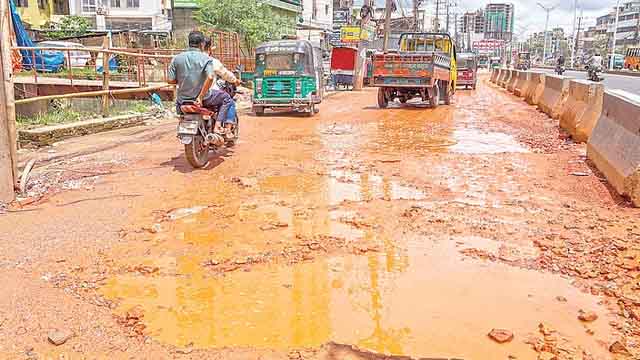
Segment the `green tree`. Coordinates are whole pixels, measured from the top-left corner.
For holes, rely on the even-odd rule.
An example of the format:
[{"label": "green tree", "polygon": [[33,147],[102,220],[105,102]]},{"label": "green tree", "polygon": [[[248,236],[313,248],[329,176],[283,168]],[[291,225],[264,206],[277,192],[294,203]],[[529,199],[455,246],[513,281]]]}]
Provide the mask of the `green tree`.
[{"label": "green tree", "polygon": [[609,45],[609,40],[607,36],[602,34],[600,34],[595,37],[593,44],[593,53],[601,56],[606,57],[608,51]]},{"label": "green tree", "polygon": [[87,34],[89,29],[91,25],[88,19],[84,17],[80,16],[65,16],[62,20],[59,25],[59,29],[53,32],[49,32],[47,35],[48,38],[53,40],[63,38],[83,35]]},{"label": "green tree", "polygon": [[203,26],[210,27],[223,31],[230,31],[239,33],[241,36],[247,49],[252,52],[259,43],[268,40],[278,39],[290,32],[294,25],[291,20],[275,12],[272,7],[258,0],[198,0],[199,8],[195,15],[196,20]]}]

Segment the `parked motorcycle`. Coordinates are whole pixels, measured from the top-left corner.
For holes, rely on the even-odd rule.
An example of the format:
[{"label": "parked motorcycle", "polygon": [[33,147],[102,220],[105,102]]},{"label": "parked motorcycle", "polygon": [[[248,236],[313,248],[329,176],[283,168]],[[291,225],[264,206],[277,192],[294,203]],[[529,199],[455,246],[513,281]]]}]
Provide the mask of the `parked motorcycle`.
[{"label": "parked motorcycle", "polygon": [[587,70],[588,72],[588,79],[595,82],[599,82],[604,80],[604,78],[599,75],[602,71],[602,67],[595,67],[589,66]]},{"label": "parked motorcycle", "polygon": [[[218,109],[213,109],[213,111],[197,105],[193,102],[189,103],[185,102],[179,107],[183,115],[179,115],[179,122],[177,128],[177,137],[184,146],[187,161],[195,168],[201,168],[207,165],[209,161],[209,150],[216,150],[220,148],[233,146],[239,137],[239,119],[236,113],[236,124],[233,129],[233,136],[229,139],[222,133],[214,132]],[[234,101],[238,91],[237,87],[233,84],[220,80],[217,83],[219,88],[229,94]]]},{"label": "parked motorcycle", "polygon": [[560,65],[556,65],[555,71],[557,75],[558,75],[562,76],[566,70],[564,66]]}]

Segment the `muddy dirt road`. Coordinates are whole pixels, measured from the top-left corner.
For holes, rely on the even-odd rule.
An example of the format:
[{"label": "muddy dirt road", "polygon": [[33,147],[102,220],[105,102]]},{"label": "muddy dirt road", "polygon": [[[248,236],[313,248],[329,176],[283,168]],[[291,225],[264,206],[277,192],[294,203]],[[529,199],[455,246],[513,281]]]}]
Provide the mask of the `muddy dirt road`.
[{"label": "muddy dirt road", "polygon": [[[413,105],[377,110],[375,89],[337,94],[324,102],[317,117],[282,115],[242,118],[242,142],[199,172],[189,169],[170,123],[142,129],[130,129],[72,140],[33,155],[41,158],[31,186],[34,202],[1,213],[0,278],[5,296],[0,297],[0,357],[14,359],[74,358],[149,359],[382,359],[385,355],[469,359],[618,359],[640,357],[640,212],[615,195],[586,161],[585,147],[568,141],[555,122],[511,95],[483,82],[476,92],[458,92],[454,105],[432,110]],[[500,343],[487,336],[494,328],[507,330],[498,332]]]}]

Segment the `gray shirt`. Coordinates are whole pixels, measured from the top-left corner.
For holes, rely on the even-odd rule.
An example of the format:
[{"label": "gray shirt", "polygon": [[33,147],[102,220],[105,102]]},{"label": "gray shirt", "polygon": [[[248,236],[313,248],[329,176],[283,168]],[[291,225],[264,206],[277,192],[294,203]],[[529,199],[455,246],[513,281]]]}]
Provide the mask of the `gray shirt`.
[{"label": "gray shirt", "polygon": [[168,71],[168,79],[177,81],[177,102],[192,101],[196,100],[208,76],[215,76],[214,69],[211,58],[199,49],[193,48],[189,48],[184,52],[180,53],[173,58]]}]

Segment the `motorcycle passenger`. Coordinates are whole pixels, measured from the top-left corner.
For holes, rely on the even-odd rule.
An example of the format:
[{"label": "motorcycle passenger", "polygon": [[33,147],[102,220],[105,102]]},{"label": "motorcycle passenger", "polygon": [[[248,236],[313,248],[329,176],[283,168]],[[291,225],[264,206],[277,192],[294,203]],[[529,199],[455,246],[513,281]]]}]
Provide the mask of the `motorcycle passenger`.
[{"label": "motorcycle passenger", "polygon": [[[181,115],[180,105],[191,102],[211,110],[219,107],[218,112],[217,124],[224,124],[227,137],[232,136],[231,131],[235,121],[235,111],[228,111],[236,105],[226,92],[211,88],[217,74],[227,81],[238,84],[239,82],[222,64],[205,53],[205,35],[199,31],[192,31],[188,36],[189,48],[174,57],[171,62],[168,73],[168,83],[177,84],[176,103],[176,112]],[[230,114],[234,115],[232,119],[228,119]]]},{"label": "motorcycle passenger", "polygon": [[592,56],[589,62],[589,67],[595,70],[602,69],[603,61],[603,60],[602,56],[596,54]]}]

